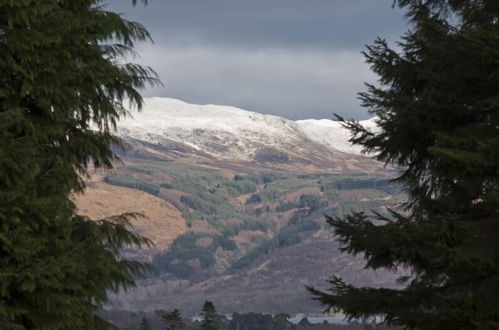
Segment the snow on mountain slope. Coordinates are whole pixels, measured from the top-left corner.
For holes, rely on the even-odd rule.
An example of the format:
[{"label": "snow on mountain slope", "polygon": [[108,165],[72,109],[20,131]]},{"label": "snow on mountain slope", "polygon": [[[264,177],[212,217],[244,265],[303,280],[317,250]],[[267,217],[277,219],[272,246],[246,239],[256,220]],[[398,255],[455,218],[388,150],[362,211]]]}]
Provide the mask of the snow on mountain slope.
[{"label": "snow on mountain slope", "polygon": [[[305,135],[312,140],[316,142],[330,147],[346,153],[355,154],[360,154],[362,148],[359,146],[353,145],[348,141],[350,137],[350,132],[342,127],[339,122],[327,119],[322,119],[318,120],[312,119],[307,120],[299,120],[295,122]],[[359,122],[365,127],[372,129],[376,128],[375,118]]]},{"label": "snow on mountain slope", "polygon": [[[253,159],[259,150],[268,149],[294,153],[304,152],[314,148],[319,152],[326,150],[333,153],[343,152],[353,154],[359,154],[359,148],[351,146],[348,141],[349,133],[337,122],[330,120],[306,120],[294,121],[271,115],[265,115],[228,106],[208,105],[195,105],[174,99],[153,97],[145,99],[145,103],[142,112],[133,111],[132,116],[122,119],[118,125],[118,134],[123,137],[155,143],[162,143],[172,141],[185,144],[196,149],[221,158]],[[370,127],[375,123],[371,120],[366,122]]]}]

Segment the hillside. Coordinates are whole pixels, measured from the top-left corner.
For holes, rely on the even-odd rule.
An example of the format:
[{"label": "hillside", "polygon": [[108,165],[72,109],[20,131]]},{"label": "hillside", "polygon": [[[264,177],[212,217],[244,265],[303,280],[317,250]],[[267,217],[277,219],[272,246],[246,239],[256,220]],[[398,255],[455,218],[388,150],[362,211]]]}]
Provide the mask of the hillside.
[{"label": "hillside", "polygon": [[136,222],[136,230],[152,239],[157,245],[152,251],[127,251],[127,255],[152,261],[158,271],[156,275],[140,282],[138,288],[128,294],[114,297],[112,307],[117,309],[140,310],[166,309],[177,307],[189,313],[205,299],[213,300],[221,311],[298,312],[321,310],[304,290],[304,285],[323,285],[330,274],[339,274],[356,283],[379,285],[393,282],[393,273],[369,274],[363,271],[362,259],[341,254],[323,215],[341,215],[352,210],[376,210],[383,213],[387,206],[396,207],[404,198],[397,186],[390,182],[391,171],[375,161],[359,155],[358,150],[346,148],[345,131],[336,122],[324,120],[290,121],[279,117],[262,115],[230,107],[194,106],[175,100],[153,99],[147,101],[144,111],[136,116],[136,121],[128,120],[120,124],[119,132],[129,143],[130,149],[121,155],[123,160],[113,172],[97,175],[86,194],[77,199],[78,208],[91,217],[100,217],[121,212],[140,211],[150,218]]},{"label": "hillside", "polygon": [[93,219],[99,219],[122,213],[133,212],[141,213],[144,217],[138,219],[132,220],[135,230],[151,239],[155,245],[155,249],[162,250],[167,248],[175,238],[186,230],[186,225],[179,210],[170,203],[153,195],[147,193],[140,190],[110,185],[103,182],[90,182],[85,194],[77,198],[78,204],[78,212]]}]

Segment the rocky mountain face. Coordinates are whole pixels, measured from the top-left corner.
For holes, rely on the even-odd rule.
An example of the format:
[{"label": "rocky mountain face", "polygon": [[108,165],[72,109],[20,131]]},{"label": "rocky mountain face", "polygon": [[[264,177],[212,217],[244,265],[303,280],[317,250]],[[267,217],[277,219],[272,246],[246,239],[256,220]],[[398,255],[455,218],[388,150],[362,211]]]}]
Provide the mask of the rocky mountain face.
[{"label": "rocky mountain face", "polygon": [[[147,98],[144,110],[120,122],[118,132],[129,144],[129,149],[121,155],[123,161],[110,173],[95,173],[86,193],[76,198],[80,212],[95,218],[136,210],[148,216],[134,223],[137,231],[150,238],[157,244],[151,251],[126,250],[127,256],[153,262],[158,273],[142,281],[134,291],[114,297],[111,309],[146,310],[180,308],[187,314],[197,312],[203,300],[212,300],[221,312],[318,312],[322,309],[314,303],[304,289],[305,285],[324,286],[329,275],[337,274],[354,283],[376,286],[394,282],[394,275],[387,273],[370,273],[363,271],[362,258],[341,254],[332,232],[325,222],[324,214],[340,216],[350,211],[384,211],[386,207],[395,207],[405,199],[398,187],[389,181],[393,173],[377,162],[359,154],[359,149],[348,145],[348,132],[336,122],[329,120],[294,121],[230,107],[209,105],[201,106],[170,99]],[[374,120],[363,122],[374,129]]]}]

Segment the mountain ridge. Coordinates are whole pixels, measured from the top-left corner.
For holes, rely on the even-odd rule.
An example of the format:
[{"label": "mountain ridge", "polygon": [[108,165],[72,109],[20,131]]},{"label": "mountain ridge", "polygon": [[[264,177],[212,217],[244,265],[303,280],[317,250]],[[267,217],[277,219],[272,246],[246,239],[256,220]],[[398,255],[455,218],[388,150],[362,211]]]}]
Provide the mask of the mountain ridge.
[{"label": "mountain ridge", "polygon": [[[187,313],[194,313],[192,306],[207,300],[213,301],[222,312],[243,311],[267,311],[290,312],[319,311],[319,306],[311,303],[303,285],[322,285],[331,273],[346,277],[356,283],[376,286],[393,282],[394,276],[385,272],[375,276],[361,272],[364,260],[342,254],[333,234],[325,222],[324,215],[339,216],[351,211],[367,211],[372,209],[383,212],[400,204],[405,197],[390,180],[393,176],[393,169],[384,167],[382,163],[362,155],[348,142],[349,132],[338,122],[330,120],[290,120],[271,115],[265,115],[232,107],[211,105],[193,105],[174,99],[146,98],[143,111],[118,122],[118,133],[129,145],[127,152],[118,154],[122,161],[112,171],[94,175],[84,196],[79,196],[76,201],[80,211],[93,219],[125,211],[137,210],[149,217],[134,223],[136,231],[150,238],[157,245],[151,250],[126,250],[126,256],[139,260],[151,261],[157,269],[156,275],[138,282],[138,287],[128,293],[115,295],[109,308],[135,310],[179,308]],[[371,128],[376,127],[374,118],[362,123]]]},{"label": "mountain ridge", "polygon": [[[360,148],[351,145],[348,141],[350,134],[339,122],[326,119],[311,119],[295,121],[272,115],[268,115],[229,106],[191,104],[175,99],[154,97],[144,99],[144,110],[140,112],[135,112],[130,116],[121,120],[118,124],[118,135],[125,138],[138,140],[158,144],[175,142],[180,143],[218,158],[253,160],[258,158],[259,151],[272,149],[281,152],[293,152],[306,154],[313,153],[322,153],[332,155],[340,153],[355,155],[360,155]],[[371,128],[375,128],[375,118],[360,122],[364,125]]]}]

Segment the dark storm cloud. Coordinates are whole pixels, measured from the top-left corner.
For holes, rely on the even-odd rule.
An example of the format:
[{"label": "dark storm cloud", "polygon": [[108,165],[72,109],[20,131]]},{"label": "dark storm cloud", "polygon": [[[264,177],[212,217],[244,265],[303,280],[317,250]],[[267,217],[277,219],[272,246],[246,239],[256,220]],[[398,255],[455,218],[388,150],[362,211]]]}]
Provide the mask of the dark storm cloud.
[{"label": "dark storm cloud", "polygon": [[265,113],[277,114],[289,118],[330,118],[334,112],[350,117],[366,117],[365,110],[360,108],[355,94],[364,89],[363,82],[375,80],[360,54],[365,44],[380,36],[393,40],[405,30],[401,12],[391,8],[392,0],[162,0],[152,0],[148,7],[139,6],[132,8],[127,0],[112,0],[109,9],[124,13],[128,19],[138,21],[145,25],[152,34],[155,44],[139,45],[138,50],[141,57],[141,62],[152,66],[160,75],[165,87],[145,90],[144,95],[174,97],[195,103],[229,104]]}]

